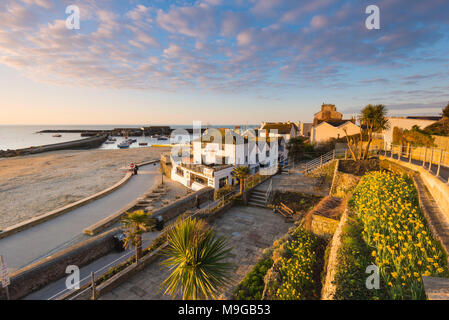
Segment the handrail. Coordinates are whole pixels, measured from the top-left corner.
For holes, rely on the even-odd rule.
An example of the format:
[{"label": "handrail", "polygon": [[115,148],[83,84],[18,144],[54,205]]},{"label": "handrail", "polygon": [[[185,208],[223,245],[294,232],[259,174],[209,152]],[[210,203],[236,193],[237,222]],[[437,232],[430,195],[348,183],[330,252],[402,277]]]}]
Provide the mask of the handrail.
[{"label": "handrail", "polygon": [[336,149],[335,149],[323,155],[306,163],[306,169],[302,172],[306,173],[310,172],[322,166],[335,159],[336,155]]},{"label": "handrail", "polygon": [[271,196],[272,188],[272,179],[270,179],[270,183],[266,193],[265,196],[265,205],[267,205],[269,200],[270,194]]}]

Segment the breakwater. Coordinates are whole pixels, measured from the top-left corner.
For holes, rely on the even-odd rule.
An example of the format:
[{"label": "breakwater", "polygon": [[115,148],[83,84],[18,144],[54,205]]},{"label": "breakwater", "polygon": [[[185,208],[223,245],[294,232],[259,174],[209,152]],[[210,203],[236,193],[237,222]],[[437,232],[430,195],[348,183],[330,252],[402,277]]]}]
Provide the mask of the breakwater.
[{"label": "breakwater", "polygon": [[[37,133],[80,133],[80,135],[84,137],[95,136],[105,134],[112,136],[126,136],[133,137],[142,136],[143,133],[147,136],[159,135],[170,136],[174,129],[169,126],[149,126],[151,127],[133,128],[116,128],[108,130],[85,130],[69,129],[47,130],[42,130]],[[190,134],[194,133],[192,128],[184,128]],[[200,133],[204,133],[206,129],[202,128]]]},{"label": "breakwater", "polygon": [[142,136],[143,133],[147,136],[156,135],[170,135],[173,129],[169,126],[149,126],[151,127],[133,128],[129,128],[125,127],[121,128],[116,128],[108,130],[79,130],[73,129],[65,130],[67,129],[49,130],[42,130],[37,133],[79,133],[83,136],[95,136],[105,134],[112,136]]},{"label": "breakwater", "polygon": [[77,149],[87,149],[99,147],[108,138],[108,134],[103,134],[88,138],[72,141],[60,143],[44,145],[40,146],[32,146],[32,147],[13,150],[0,150],[0,157],[10,157],[27,155],[31,154],[35,154],[50,151],[64,150]]}]

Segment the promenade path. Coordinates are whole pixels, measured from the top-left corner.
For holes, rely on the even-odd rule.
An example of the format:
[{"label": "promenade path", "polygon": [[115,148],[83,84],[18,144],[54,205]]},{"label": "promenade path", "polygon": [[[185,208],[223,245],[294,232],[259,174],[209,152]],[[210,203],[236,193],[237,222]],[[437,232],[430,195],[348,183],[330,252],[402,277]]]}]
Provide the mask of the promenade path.
[{"label": "promenade path", "polygon": [[[270,209],[240,206],[235,206],[211,224],[216,229],[218,236],[222,236],[227,239],[232,250],[226,261],[232,264],[233,269],[229,278],[229,284],[218,295],[231,293],[237,285],[253,267],[261,257],[264,249],[272,246],[274,240],[278,239],[284,235],[292,225],[291,223],[286,223],[281,215],[276,214]],[[169,273],[168,269],[163,266],[159,263],[165,259],[162,256],[152,263],[110,292],[99,299],[104,300],[168,300],[172,298],[159,290],[164,279],[168,277]],[[176,299],[180,299],[179,295]]]},{"label": "promenade path", "polygon": [[[442,181],[447,182],[448,182],[449,178],[449,168],[444,166],[440,167],[439,177]],[[392,157],[391,152],[387,152],[385,156],[387,157],[391,157],[395,160],[399,160],[406,163],[410,162],[409,158],[408,157],[400,156],[400,157],[395,153]],[[429,171],[429,161],[424,162],[424,166],[428,171],[434,175],[436,175],[436,174],[438,170],[438,165],[434,163],[432,165]],[[421,160],[412,159],[411,162],[412,164],[420,166],[423,166],[423,161]],[[384,155],[383,151],[379,154]]]},{"label": "promenade path", "polygon": [[[91,272],[95,272],[95,278],[99,277],[107,273],[110,268],[123,262],[135,254],[134,248],[128,248],[122,252],[116,252],[114,251],[94,261],[87,265],[80,268],[80,286],[91,281],[90,276]],[[39,290],[23,298],[26,300],[50,300],[57,299],[60,295],[69,293],[65,284],[66,278],[64,277],[51,283]],[[161,234],[161,231],[153,231],[142,234],[143,241],[142,246],[146,248],[151,245],[152,241]],[[210,206],[212,207],[216,205],[216,201],[208,201],[201,204],[202,209]],[[171,189],[178,182],[172,183],[169,181],[164,180],[165,184],[171,184]],[[174,219],[166,223],[166,227],[174,223],[177,219]]]},{"label": "promenade path", "polygon": [[83,234],[82,230],[87,227],[110,215],[135,200],[155,184],[160,174],[158,165],[150,164],[149,165],[141,166],[138,175],[132,177],[126,184],[109,194],[103,197],[53,219],[0,240],[0,252],[11,271],[17,270],[69,246],[89,238],[89,236]]}]

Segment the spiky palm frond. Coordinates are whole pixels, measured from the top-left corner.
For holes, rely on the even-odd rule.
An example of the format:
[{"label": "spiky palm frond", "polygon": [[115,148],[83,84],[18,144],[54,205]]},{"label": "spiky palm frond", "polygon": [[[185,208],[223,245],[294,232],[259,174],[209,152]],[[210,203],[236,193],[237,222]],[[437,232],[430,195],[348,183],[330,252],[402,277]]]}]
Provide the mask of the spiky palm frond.
[{"label": "spiky palm frond", "polygon": [[239,166],[235,168],[234,169],[233,171],[235,175],[240,178],[245,178],[250,175],[250,170],[248,166]]},{"label": "spiky palm frond", "polygon": [[250,174],[250,170],[248,166],[239,166],[235,168],[234,169],[233,171],[234,175],[238,177],[240,181],[240,193],[243,193],[245,180]]},{"label": "spiky palm frond", "polygon": [[166,249],[165,254],[168,258],[161,263],[165,266],[168,267],[171,273],[168,278],[164,280],[161,286],[161,290],[165,288],[164,294],[170,294],[173,298],[181,293],[183,299],[215,299],[218,290],[227,284],[231,266],[231,264],[224,262],[231,250],[228,246],[226,239],[222,237],[217,237],[214,230],[206,226],[204,222],[189,218],[185,219],[180,218],[173,228],[168,231],[167,239],[170,246]]},{"label": "spiky palm frond", "polygon": [[125,237],[124,241],[125,243],[125,247],[129,247],[131,245],[135,246],[140,244],[141,235],[148,230],[149,218],[151,215],[151,213],[147,213],[142,210],[137,210],[137,211],[126,213],[126,216],[122,218],[121,222],[124,229]]}]

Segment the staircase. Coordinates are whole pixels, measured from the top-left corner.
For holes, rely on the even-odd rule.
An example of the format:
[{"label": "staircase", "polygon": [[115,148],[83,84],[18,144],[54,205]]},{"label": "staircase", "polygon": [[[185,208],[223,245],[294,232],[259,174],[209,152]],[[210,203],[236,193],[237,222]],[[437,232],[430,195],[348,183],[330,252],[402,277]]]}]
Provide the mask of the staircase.
[{"label": "staircase", "polygon": [[250,197],[248,203],[249,206],[254,206],[266,208],[271,196],[273,188],[273,183],[271,179],[270,178],[269,183],[267,190],[261,190],[255,189],[251,192]]},{"label": "staircase", "polygon": [[306,174],[316,170],[320,168],[324,165],[332,161],[336,158],[336,150],[333,150],[317,158],[310,161],[305,164],[305,169],[303,170],[303,174]]},{"label": "staircase", "polygon": [[267,204],[267,199],[266,192],[258,190],[252,190],[248,204],[248,205],[252,206],[263,207],[265,208]]}]

